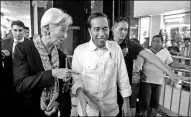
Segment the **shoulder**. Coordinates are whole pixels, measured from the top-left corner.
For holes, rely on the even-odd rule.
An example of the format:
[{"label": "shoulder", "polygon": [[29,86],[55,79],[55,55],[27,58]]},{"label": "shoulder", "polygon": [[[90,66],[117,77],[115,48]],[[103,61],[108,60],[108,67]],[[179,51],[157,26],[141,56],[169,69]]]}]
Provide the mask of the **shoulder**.
[{"label": "shoulder", "polygon": [[11,38],[8,39],[4,39],[3,38],[2,43],[9,43],[14,40]]},{"label": "shoulder", "polygon": [[30,49],[33,45],[34,47],[34,45],[33,41],[29,40],[25,40],[27,41],[24,41],[20,43],[17,44],[17,47],[22,49],[26,48],[24,49]]},{"label": "shoulder", "polygon": [[170,53],[169,50],[166,49],[168,48],[164,48],[160,51],[160,55],[164,57],[168,57],[172,55]]},{"label": "shoulder", "polygon": [[77,52],[79,52],[84,51],[88,49],[88,43],[90,42],[86,42],[86,43],[81,44],[76,47],[74,51]]},{"label": "shoulder", "polygon": [[169,50],[167,48],[163,48],[161,51],[164,53],[169,53]]},{"label": "shoulder", "polygon": [[152,51],[148,48],[144,49],[147,51]]},{"label": "shoulder", "polygon": [[131,46],[137,46],[142,47],[139,43],[133,40],[129,40],[130,47]]},{"label": "shoulder", "polygon": [[114,41],[110,40],[108,40],[107,39],[106,44],[108,44],[108,46],[115,48],[117,47],[118,49],[120,47],[118,43]]}]

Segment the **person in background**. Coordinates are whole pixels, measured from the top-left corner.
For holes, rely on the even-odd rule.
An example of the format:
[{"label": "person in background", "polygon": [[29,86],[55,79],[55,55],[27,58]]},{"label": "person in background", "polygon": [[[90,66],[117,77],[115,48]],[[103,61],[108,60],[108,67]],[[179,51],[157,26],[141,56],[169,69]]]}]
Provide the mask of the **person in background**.
[{"label": "person in background", "polygon": [[168,47],[169,43],[167,36],[167,33],[165,28],[162,28],[161,30],[160,28],[159,35],[163,37],[163,48],[164,48]]},{"label": "person in background", "polygon": [[[160,69],[151,63],[152,62],[147,59],[144,60],[143,69],[143,73],[145,74],[146,78],[145,80],[142,80],[141,84],[140,105],[140,109],[143,114],[143,116],[156,116],[156,113],[155,113],[158,109],[159,108],[159,104],[161,88],[163,81],[164,78],[163,75],[164,72]],[[159,35],[156,35],[152,37],[151,47],[148,49],[145,50],[152,54],[157,56],[162,62],[169,66],[173,68],[184,69],[189,70],[190,68],[189,66],[182,64],[174,62],[168,50],[167,49],[162,47],[163,39],[163,37]],[[186,77],[185,80],[187,80]]]},{"label": "person in background", "polygon": [[16,91],[13,86],[13,54],[15,50],[16,45],[25,41],[28,41],[28,39],[24,38],[24,28],[25,26],[23,22],[18,20],[17,21],[13,21],[11,25],[11,31],[9,32],[12,32],[13,38],[9,38],[1,41],[3,42],[1,43],[2,47],[1,53],[3,53],[3,57],[4,69],[6,76],[6,86],[9,93],[9,97],[15,98],[14,99],[9,99],[12,104],[11,104],[10,108],[7,109],[11,110],[9,111],[15,113],[15,115],[22,116],[23,100],[21,94]]},{"label": "person in background", "polygon": [[[9,109],[10,105],[14,104],[10,102],[11,98],[9,93],[10,93],[7,87],[7,84],[10,82],[7,82],[8,76],[5,72],[4,65],[3,66],[4,62],[3,64],[4,53],[1,53],[0,56],[0,74],[1,78],[0,87],[1,97],[0,99],[2,100],[1,105],[1,114],[0,114],[1,116],[5,116],[5,115],[9,117],[10,115],[11,117],[10,111],[11,111],[13,110]],[[1,49],[1,40],[0,42],[0,51]]]},{"label": "person in background", "polygon": [[[190,52],[191,54],[190,49],[190,38],[184,38],[184,43],[180,48],[180,52],[182,56],[190,59],[190,55],[191,57]],[[186,59],[187,60],[183,60],[182,63],[186,65],[190,66],[190,60]],[[185,75],[186,77],[190,77],[190,73],[188,72],[186,72]]]},{"label": "person in background", "polygon": [[[144,59],[149,60],[152,64],[158,68],[159,68],[170,76],[170,78],[175,79],[181,79],[182,77],[177,75],[173,73],[171,69],[167,66],[157,57],[144,49],[140,44],[133,40],[128,38],[127,34],[129,25],[127,19],[124,17],[118,17],[114,22],[114,24],[112,28],[113,34],[112,40],[116,41],[120,46],[122,50],[126,65],[130,82],[131,85],[132,83],[133,63],[133,59],[134,61],[137,57],[138,56],[143,58]],[[119,91],[118,94],[118,101],[119,107],[122,107],[122,99],[119,94]],[[132,103],[134,102],[132,98],[134,97],[130,97],[130,105],[131,108],[135,108],[135,104],[131,104]],[[120,109],[119,116],[121,116],[122,111]],[[133,89],[132,92],[134,91]]]},{"label": "person in background", "polygon": [[64,12],[60,9],[56,8],[49,8],[43,15],[41,19],[41,36],[38,35],[34,36],[33,41],[28,41],[21,43],[19,43],[16,47],[14,55],[13,64],[14,88],[23,96],[24,106],[22,111],[25,117],[45,117],[49,116],[54,117],[58,117],[58,108],[61,115],[60,117],[66,117],[70,116],[71,110],[71,100],[69,87],[68,82],[71,78],[71,74],[75,74],[77,73],[69,69],[65,68],[65,61],[66,55],[57,48],[57,43],[61,41],[66,39],[67,37],[68,26],[72,24],[72,20],[71,16]]},{"label": "person in background", "polygon": [[145,37],[145,40],[142,46],[144,47],[142,48],[148,48],[149,46],[149,37]]},{"label": "person in background", "polygon": [[[132,81],[131,87],[132,89],[132,93],[131,98],[132,96],[131,100],[132,98],[131,103],[131,108],[132,106],[131,111],[131,116],[136,116],[136,111],[137,109],[136,104],[137,106],[137,101],[139,93],[139,89],[140,85],[141,77],[145,77],[143,76],[144,74],[141,76],[141,71],[143,66],[144,60],[142,57],[138,56],[137,57],[134,61],[133,59],[133,66]],[[138,43],[140,42],[136,39],[132,39],[135,41]]]},{"label": "person in background", "polygon": [[190,38],[184,38],[184,43],[180,48],[181,55],[185,57],[190,57]]},{"label": "person in background", "polygon": [[24,32],[24,37],[28,39],[29,39],[29,27],[25,27]]},{"label": "person in background", "polygon": [[7,33],[6,39],[10,39],[13,38],[13,34],[11,30],[9,30],[8,35]]},{"label": "person in background", "polygon": [[173,45],[168,47],[168,51],[169,51],[171,55],[179,55],[179,51],[180,52],[178,45],[177,47],[177,44],[175,40],[171,40],[171,44]]}]

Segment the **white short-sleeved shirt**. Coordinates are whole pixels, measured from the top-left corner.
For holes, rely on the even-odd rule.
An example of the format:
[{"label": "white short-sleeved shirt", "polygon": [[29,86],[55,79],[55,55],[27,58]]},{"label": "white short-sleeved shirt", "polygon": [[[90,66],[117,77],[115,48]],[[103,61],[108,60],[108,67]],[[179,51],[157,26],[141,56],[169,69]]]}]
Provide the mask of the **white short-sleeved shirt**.
[{"label": "white short-sleeved shirt", "polygon": [[[144,82],[156,84],[158,84],[162,85],[163,79],[163,74],[164,72],[153,64],[147,60],[145,60],[143,67],[143,71],[145,74],[147,78],[146,77],[146,81],[142,81]],[[173,60],[169,52],[165,47],[164,49],[162,49],[157,53],[155,55],[163,62],[168,65],[169,64],[173,62]],[[149,52],[153,54],[154,54],[150,49],[145,49]]]}]

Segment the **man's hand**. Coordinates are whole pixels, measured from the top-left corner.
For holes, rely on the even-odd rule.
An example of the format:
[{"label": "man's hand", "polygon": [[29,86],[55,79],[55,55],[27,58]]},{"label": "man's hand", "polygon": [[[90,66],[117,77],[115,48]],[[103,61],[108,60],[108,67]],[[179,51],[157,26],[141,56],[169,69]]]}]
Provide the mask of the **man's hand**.
[{"label": "man's hand", "polygon": [[122,116],[126,116],[124,117],[128,116],[131,116],[131,114],[129,102],[129,98],[127,96],[126,99],[123,99],[122,114]]},{"label": "man's hand", "polygon": [[140,73],[141,81],[146,81],[147,78],[144,72],[141,70]]},{"label": "man's hand", "polygon": [[190,71],[191,67],[187,65],[183,65],[183,69],[185,69],[189,71]]},{"label": "man's hand", "polygon": [[45,114],[49,116],[50,116],[56,112],[58,108],[59,104],[57,101],[53,101],[55,102],[51,103],[51,105],[48,105],[47,109],[45,110]]},{"label": "man's hand", "polygon": [[85,95],[83,89],[82,88],[78,88],[77,90],[78,98],[80,102],[81,108],[82,108],[83,116],[87,116],[86,109],[86,108],[87,103],[90,107],[94,105],[93,104],[91,100]]},{"label": "man's hand", "polygon": [[10,52],[7,50],[2,50],[1,53],[2,53],[4,57],[10,56]]},{"label": "man's hand", "polygon": [[123,48],[125,49],[122,49],[123,56],[125,57],[128,52],[128,48]]},{"label": "man's hand", "polygon": [[101,112],[99,104],[99,99],[91,94],[89,93],[90,92],[84,89],[83,91],[86,96],[90,99],[93,105],[91,106],[94,106]]},{"label": "man's hand", "polygon": [[177,82],[179,80],[185,80],[183,81],[188,80],[190,79],[190,77],[186,77],[175,74],[174,73],[172,77],[171,75],[171,79]]}]

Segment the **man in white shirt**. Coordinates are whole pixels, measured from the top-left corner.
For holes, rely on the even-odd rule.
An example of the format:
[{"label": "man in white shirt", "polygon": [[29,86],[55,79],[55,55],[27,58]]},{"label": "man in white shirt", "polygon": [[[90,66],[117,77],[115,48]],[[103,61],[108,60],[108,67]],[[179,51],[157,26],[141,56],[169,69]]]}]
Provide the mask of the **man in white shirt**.
[{"label": "man in white shirt", "polygon": [[[152,114],[153,114],[152,110],[153,109],[157,110],[158,109],[160,97],[161,87],[163,80],[163,74],[164,72],[148,60],[144,59],[143,71],[146,77],[146,80],[141,82],[141,94],[140,105],[141,111],[142,111],[144,116],[148,116]],[[173,68],[185,69],[189,70],[190,68],[189,66],[182,64],[174,62],[171,56],[171,55],[167,49],[162,47],[163,37],[159,35],[155,35],[152,39],[151,46],[149,49],[145,49],[149,52],[155,55],[163,62]],[[154,116],[156,116],[156,112],[155,115],[151,115]],[[151,108],[150,110],[148,109]]]},{"label": "man in white shirt", "polygon": [[105,116],[117,116],[119,110],[117,102],[117,83],[118,83],[121,94],[123,98],[123,115],[127,117],[130,113],[129,101],[129,97],[131,94],[131,88],[129,82],[129,78],[127,72],[126,66],[124,61],[123,54],[120,47],[116,42],[112,41],[107,41],[109,34],[109,22],[108,18],[105,14],[101,13],[94,13],[89,16],[88,21],[89,28],[88,28],[91,38],[89,42],[80,45],[75,49],[72,62],[72,69],[77,72],[81,74],[81,77],[77,77],[73,76],[74,85],[73,86],[73,93],[78,93],[78,103],[77,107],[79,116],[100,116],[98,115]]},{"label": "man in white shirt", "polygon": [[22,98],[21,98],[19,93],[14,90],[13,85],[13,81],[12,60],[13,56],[12,56],[15,49],[15,47],[18,42],[26,41],[29,39],[24,39],[24,28],[25,26],[23,22],[18,20],[19,21],[13,21],[11,25],[11,29],[13,36],[13,38],[2,40],[2,51],[1,51],[3,54],[4,55],[3,60],[5,71],[5,73],[7,77],[5,78],[6,80],[5,84],[6,82],[7,89],[9,92],[11,99],[9,99],[12,106],[10,106],[9,111],[14,113],[19,116],[21,117],[22,111]]}]

